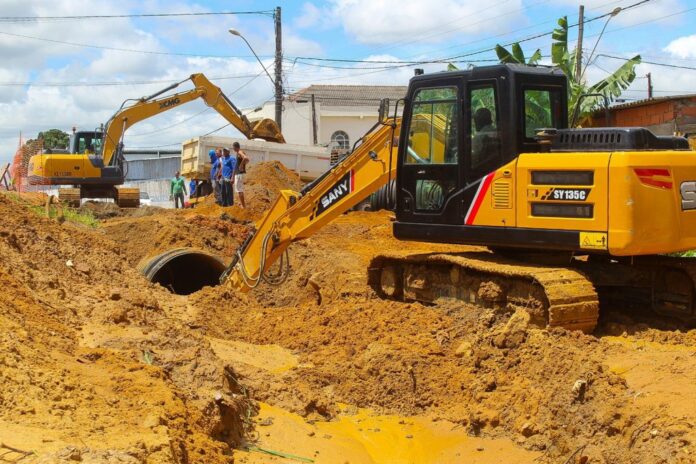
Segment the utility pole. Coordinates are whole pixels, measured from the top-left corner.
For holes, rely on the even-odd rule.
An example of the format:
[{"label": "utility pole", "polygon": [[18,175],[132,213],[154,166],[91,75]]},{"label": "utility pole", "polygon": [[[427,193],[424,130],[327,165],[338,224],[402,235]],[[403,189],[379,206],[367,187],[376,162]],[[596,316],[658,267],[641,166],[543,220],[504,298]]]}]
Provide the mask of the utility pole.
[{"label": "utility pole", "polygon": [[646,78],[647,76],[648,88],[648,99],[652,99],[653,97],[653,89],[652,82],[651,73],[647,73]]},{"label": "utility pole", "polygon": [[275,52],[275,120],[279,128],[282,129],[282,114],[283,98],[282,75],[282,40],[281,17],[281,7],[276,7],[274,14],[275,32],[275,43],[276,47]]},{"label": "utility pole", "polygon": [[583,44],[584,24],[584,5],[580,5],[579,8],[578,31],[578,40],[576,50],[576,58],[575,69],[576,83],[580,83],[582,72],[582,48]]},{"label": "utility pole", "polygon": [[315,99],[315,95],[311,93],[311,107],[312,117],[313,139],[313,144],[316,145],[318,144],[317,123],[316,116]]}]

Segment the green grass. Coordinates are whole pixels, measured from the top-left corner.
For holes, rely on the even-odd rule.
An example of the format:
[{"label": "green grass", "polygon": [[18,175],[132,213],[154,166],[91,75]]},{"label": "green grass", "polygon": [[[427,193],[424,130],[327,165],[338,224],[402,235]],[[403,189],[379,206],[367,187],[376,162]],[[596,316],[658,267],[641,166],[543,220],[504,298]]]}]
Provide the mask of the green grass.
[{"label": "green grass", "polygon": [[[48,217],[54,219],[61,220],[61,210],[62,208],[62,220],[71,223],[83,225],[92,228],[96,228],[100,225],[98,219],[96,219],[91,211],[78,211],[77,209],[65,207],[61,208],[56,205],[50,205]],[[5,196],[32,211],[41,217],[46,217],[46,209],[45,205],[40,205],[32,204],[22,198],[17,193],[7,192]]]}]

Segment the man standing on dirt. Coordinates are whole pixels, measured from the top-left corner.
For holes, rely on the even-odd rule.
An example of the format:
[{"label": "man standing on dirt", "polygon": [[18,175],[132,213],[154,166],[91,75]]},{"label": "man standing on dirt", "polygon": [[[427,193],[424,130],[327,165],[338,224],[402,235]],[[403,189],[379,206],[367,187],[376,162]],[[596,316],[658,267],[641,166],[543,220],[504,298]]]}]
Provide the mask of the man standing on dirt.
[{"label": "man standing on dirt", "polygon": [[184,196],[186,192],[185,182],[182,176],[181,178],[178,170],[171,182],[170,194],[173,199],[175,203],[175,208],[179,209],[179,202],[182,209],[184,206]]},{"label": "man standing on dirt", "polygon": [[216,204],[222,205],[222,193],[221,189],[222,185],[221,181],[221,166],[222,150],[220,147],[215,150],[210,150],[209,155],[211,159],[211,181],[213,189]]},{"label": "man standing on dirt", "polygon": [[228,148],[223,148],[223,156],[221,160],[222,172],[222,206],[232,206],[234,203],[233,189],[234,181],[234,175],[236,168],[236,158],[232,157]]},{"label": "man standing on dirt", "polygon": [[234,184],[234,190],[239,196],[240,204],[242,208],[246,208],[244,192],[244,174],[246,174],[246,167],[249,161],[249,159],[245,152],[241,150],[239,142],[234,142],[233,147],[236,157],[236,168]]}]

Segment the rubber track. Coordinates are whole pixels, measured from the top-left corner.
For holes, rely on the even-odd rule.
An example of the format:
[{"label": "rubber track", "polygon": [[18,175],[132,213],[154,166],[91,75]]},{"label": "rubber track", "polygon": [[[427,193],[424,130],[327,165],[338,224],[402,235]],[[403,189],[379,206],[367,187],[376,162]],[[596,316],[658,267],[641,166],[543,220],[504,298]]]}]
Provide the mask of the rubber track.
[{"label": "rubber track", "polygon": [[481,274],[520,278],[536,283],[542,287],[548,301],[548,327],[562,327],[569,330],[580,330],[587,333],[592,332],[596,326],[599,314],[599,303],[597,293],[590,280],[582,273],[570,267],[530,266],[503,259],[499,259],[494,255],[486,256],[484,260],[479,258],[483,253],[476,253],[477,258],[466,254],[430,254],[410,255],[386,254],[377,256],[370,262],[370,284],[379,292],[378,270],[382,268],[387,261],[394,261],[402,265],[413,264],[434,265],[457,265],[469,274],[476,272]]}]

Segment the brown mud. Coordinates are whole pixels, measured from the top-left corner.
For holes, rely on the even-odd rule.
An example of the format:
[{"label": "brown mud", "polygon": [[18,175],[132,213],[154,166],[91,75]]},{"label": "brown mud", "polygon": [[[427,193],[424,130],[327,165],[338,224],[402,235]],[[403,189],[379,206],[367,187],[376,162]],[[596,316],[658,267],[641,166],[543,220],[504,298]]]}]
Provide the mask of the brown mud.
[{"label": "brown mud", "polygon": [[380,300],[366,283],[366,267],[373,255],[387,251],[462,251],[476,248],[399,242],[391,236],[390,213],[346,213],[309,240],[291,246],[291,276],[281,288],[263,285],[250,294],[235,294],[223,286],[204,289],[187,297],[174,295],[142,278],[134,268],[141,259],[171,248],[191,245],[228,259],[281,187],[299,189],[299,181],[281,167],[259,164],[247,177],[249,209],[221,208],[208,201],[188,211],[163,211],[103,219],[96,229],[48,220],[0,195],[0,286],[0,377],[4,388],[0,392],[0,455],[29,462],[294,462],[257,451],[256,447],[307,457],[319,462],[424,462],[421,447],[444,462],[648,463],[694,463],[696,384],[696,331],[606,307],[595,334],[533,328],[525,311],[487,310],[449,301],[431,305]]}]

